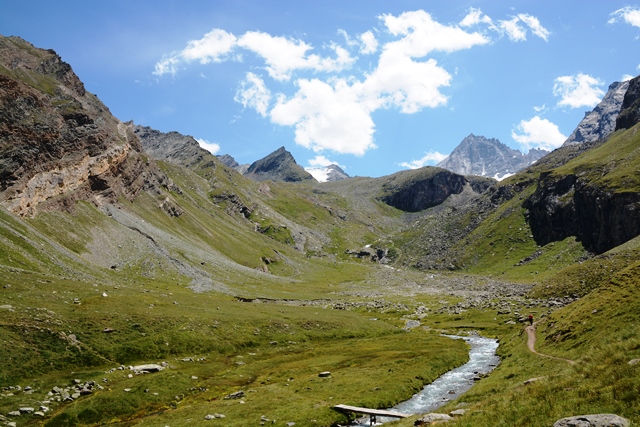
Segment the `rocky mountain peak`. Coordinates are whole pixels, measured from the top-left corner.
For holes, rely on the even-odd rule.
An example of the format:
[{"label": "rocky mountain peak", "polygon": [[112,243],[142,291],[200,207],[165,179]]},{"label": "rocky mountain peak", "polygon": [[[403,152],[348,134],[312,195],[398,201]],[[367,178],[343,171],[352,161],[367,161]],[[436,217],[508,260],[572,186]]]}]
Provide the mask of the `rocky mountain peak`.
[{"label": "rocky mountain peak", "polygon": [[625,95],[629,86],[629,81],[623,82],[615,82],[610,85],[607,92],[602,100],[592,111],[585,113],[585,116],[574,131],[564,143],[564,146],[589,142],[593,142],[604,138],[610,135],[616,128],[616,121],[619,113],[620,113]]},{"label": "rocky mountain peak", "polygon": [[535,149],[526,154],[510,148],[495,138],[487,138],[483,136],[477,136],[472,133],[463,139],[461,143],[454,149],[450,155],[436,166],[463,175],[474,175],[494,178],[499,180],[511,175],[533,163],[548,153],[544,150]]},{"label": "rocky mountain peak", "polygon": [[274,181],[297,182],[307,180],[314,180],[313,176],[306,171],[300,166],[296,162],[294,158],[288,150],[283,146],[265,157],[257,161],[250,165],[245,174],[249,178],[256,181],[261,181],[270,180]]},{"label": "rocky mountain peak", "polygon": [[638,76],[628,82],[628,88],[625,94],[620,113],[617,118],[616,123],[616,130],[629,128],[640,122],[640,76]]}]

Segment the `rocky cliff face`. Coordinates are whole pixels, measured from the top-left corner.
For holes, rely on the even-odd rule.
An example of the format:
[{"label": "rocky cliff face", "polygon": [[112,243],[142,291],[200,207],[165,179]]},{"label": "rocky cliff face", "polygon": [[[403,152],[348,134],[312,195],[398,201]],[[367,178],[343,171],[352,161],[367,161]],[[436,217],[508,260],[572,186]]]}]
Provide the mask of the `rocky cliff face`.
[{"label": "rocky cliff face", "polygon": [[624,82],[615,82],[610,85],[608,90],[601,102],[592,111],[585,114],[585,116],[574,131],[564,143],[563,145],[569,145],[600,140],[610,135],[616,128],[616,121],[621,109],[624,97],[629,85],[629,81]]},{"label": "rocky cliff face", "polygon": [[407,212],[418,212],[440,204],[453,194],[460,194],[468,183],[465,177],[440,168],[426,167],[416,170],[399,172],[387,178],[382,187],[383,193],[379,198],[389,205]]},{"label": "rocky cliff face", "polygon": [[530,165],[548,153],[547,151],[535,149],[526,154],[510,148],[496,139],[470,134],[458,145],[446,159],[440,162],[437,166],[462,175],[473,175],[489,177],[499,180],[511,175]]},{"label": "rocky cliff face", "polygon": [[70,67],[54,51],[39,49],[18,37],[0,37],[0,189],[2,201],[9,210],[24,216],[34,216],[38,208],[73,208],[75,199],[92,200],[96,205],[115,200],[122,195],[131,199],[143,188],[151,186],[165,178],[144,161],[140,153],[142,147],[129,126],[114,118],[96,96],[89,93]]},{"label": "rocky cliff face", "polygon": [[263,181],[268,180],[290,182],[298,182],[308,180],[314,180],[313,176],[307,172],[300,166],[296,162],[292,155],[283,146],[277,150],[264,158],[253,163],[246,171],[245,176],[255,181]]},{"label": "rocky cliff face", "polygon": [[231,168],[236,170],[243,175],[251,165],[247,164],[240,165],[232,156],[228,154],[218,155],[216,156],[220,162]]},{"label": "rocky cliff face", "polygon": [[629,81],[627,92],[625,94],[620,113],[616,120],[616,130],[630,128],[639,122],[640,122],[640,76],[639,76]]},{"label": "rocky cliff face", "polygon": [[536,241],[540,246],[551,242],[562,240],[570,236],[574,236],[581,241],[586,249],[595,253],[602,253],[619,245],[640,234],[640,194],[636,192],[616,192],[596,186],[574,174],[560,175],[547,172],[541,174],[536,191],[523,205],[528,210],[527,217]]}]

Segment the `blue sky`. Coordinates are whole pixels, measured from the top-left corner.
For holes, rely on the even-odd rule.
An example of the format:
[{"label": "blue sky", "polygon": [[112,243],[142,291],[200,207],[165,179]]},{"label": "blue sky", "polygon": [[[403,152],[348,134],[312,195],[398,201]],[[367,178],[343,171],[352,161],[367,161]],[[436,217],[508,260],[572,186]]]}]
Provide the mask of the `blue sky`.
[{"label": "blue sky", "polygon": [[230,154],[240,163],[251,163],[284,145],[304,168],[339,163],[350,176],[382,176],[410,167],[435,164],[471,133],[497,139],[518,150],[558,147],[603,96],[610,83],[640,74],[640,3],[613,0],[423,1],[404,0],[278,1],[261,0],[205,1],[64,1],[0,0],[0,35],[18,35],[38,47],[54,49],[74,69],[90,92],[96,93],[117,118],[158,129],[191,135],[219,154]]}]

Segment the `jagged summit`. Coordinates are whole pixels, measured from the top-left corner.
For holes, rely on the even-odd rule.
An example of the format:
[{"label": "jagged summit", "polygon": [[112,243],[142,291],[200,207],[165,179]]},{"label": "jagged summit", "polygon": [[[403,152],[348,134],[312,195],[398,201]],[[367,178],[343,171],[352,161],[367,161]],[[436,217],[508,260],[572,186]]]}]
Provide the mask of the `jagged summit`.
[{"label": "jagged summit", "polygon": [[629,85],[624,97],[620,112],[616,120],[616,126],[615,130],[627,129],[632,127],[640,121],[640,76],[638,76],[629,81]]},{"label": "jagged summit", "polygon": [[462,175],[474,175],[494,178],[499,180],[511,175],[528,166],[548,153],[544,150],[534,149],[525,154],[510,148],[496,139],[470,134],[457,146],[447,158],[440,162],[437,166]]},{"label": "jagged summit", "polygon": [[297,182],[307,180],[314,180],[313,176],[306,171],[300,166],[296,162],[290,152],[283,146],[272,153],[250,165],[245,174],[249,178],[256,181],[263,181],[268,180],[290,182]]},{"label": "jagged summit", "polygon": [[591,111],[586,113],[583,119],[565,142],[564,146],[589,142],[593,142],[604,138],[610,135],[616,128],[616,120],[621,110],[625,94],[629,86],[629,81],[623,82],[615,82],[610,85],[608,90],[601,102]]}]

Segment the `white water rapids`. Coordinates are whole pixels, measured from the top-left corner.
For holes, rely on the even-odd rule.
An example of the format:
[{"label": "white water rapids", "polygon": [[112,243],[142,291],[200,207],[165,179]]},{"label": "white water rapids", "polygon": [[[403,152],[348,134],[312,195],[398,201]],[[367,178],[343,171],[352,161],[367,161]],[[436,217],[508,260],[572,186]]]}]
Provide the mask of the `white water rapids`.
[{"label": "white water rapids", "polygon": [[[489,373],[498,365],[500,360],[495,352],[498,346],[497,340],[478,336],[470,336],[466,337],[450,335],[445,336],[454,339],[462,339],[470,345],[469,360],[466,364],[447,372],[425,387],[411,398],[391,408],[392,411],[410,415],[432,412],[449,401],[455,399],[470,389],[478,376]],[[357,420],[351,426],[369,426],[369,419],[367,417]],[[378,424],[394,420],[394,418],[378,417]]]}]

